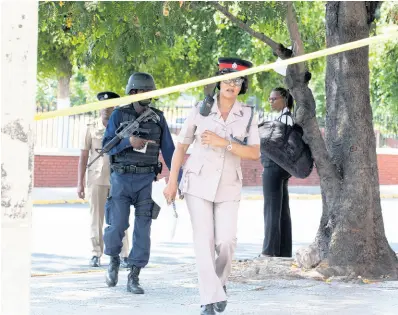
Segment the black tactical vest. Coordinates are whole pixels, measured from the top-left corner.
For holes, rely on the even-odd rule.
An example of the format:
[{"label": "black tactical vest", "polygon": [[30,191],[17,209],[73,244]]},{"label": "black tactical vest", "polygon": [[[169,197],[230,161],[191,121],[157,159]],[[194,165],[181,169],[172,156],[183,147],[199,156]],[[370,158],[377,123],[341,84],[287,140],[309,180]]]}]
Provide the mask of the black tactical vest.
[{"label": "black tactical vest", "polygon": [[[148,134],[139,135],[139,137],[144,139],[151,140],[155,141],[155,143],[148,143],[145,153],[135,151],[132,146],[123,150],[117,154],[112,156],[111,160],[111,164],[123,165],[146,166],[154,166],[158,164],[158,160],[160,149],[160,145],[162,130],[160,122],[148,121],[140,124],[140,128],[146,129],[150,130]],[[131,120],[135,120],[139,116],[132,105],[121,108],[115,109],[121,111],[122,115],[122,120],[123,122]],[[160,111],[151,107],[159,116],[164,114]]]}]

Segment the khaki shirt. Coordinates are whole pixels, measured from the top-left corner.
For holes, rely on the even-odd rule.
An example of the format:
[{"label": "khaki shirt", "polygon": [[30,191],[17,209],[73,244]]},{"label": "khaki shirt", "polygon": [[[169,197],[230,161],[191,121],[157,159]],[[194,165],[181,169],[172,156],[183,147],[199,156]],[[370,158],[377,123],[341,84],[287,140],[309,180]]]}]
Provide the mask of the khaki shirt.
[{"label": "khaki shirt", "polygon": [[241,197],[242,184],[243,178],[241,166],[241,158],[231,153],[225,148],[217,148],[201,144],[201,134],[207,129],[228,140],[232,140],[232,145],[234,144],[231,135],[242,141],[248,136],[247,145],[259,145],[260,141],[258,127],[258,118],[254,115],[248,135],[246,129],[250,119],[252,109],[248,106],[236,101],[233,106],[226,121],[224,121],[218,108],[217,101],[217,96],[215,96],[215,101],[210,114],[206,117],[199,114],[199,106],[193,108],[189,116],[185,121],[178,137],[178,142],[184,144],[194,144],[192,152],[184,167],[183,176],[180,183],[180,187],[181,192],[193,195],[207,200],[212,202],[239,201]]},{"label": "khaki shirt", "polygon": [[[88,125],[83,136],[80,147],[81,150],[89,150],[89,162],[91,162],[98,154],[95,149],[102,149],[102,140],[106,129],[102,122],[101,118],[97,119],[93,123]],[[105,185],[110,186],[110,164],[108,155],[104,154],[103,157],[99,158],[95,163],[88,168],[87,173],[87,185],[89,186],[92,184],[101,185]]]}]

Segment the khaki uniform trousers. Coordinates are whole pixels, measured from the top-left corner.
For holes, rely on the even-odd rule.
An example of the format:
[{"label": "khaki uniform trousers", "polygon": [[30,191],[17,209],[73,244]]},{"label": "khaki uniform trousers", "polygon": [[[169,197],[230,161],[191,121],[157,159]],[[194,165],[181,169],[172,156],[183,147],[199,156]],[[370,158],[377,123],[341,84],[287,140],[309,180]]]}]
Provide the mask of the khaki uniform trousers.
[{"label": "khaki uniform trousers", "polygon": [[[194,249],[196,258],[199,282],[200,301],[201,305],[209,304],[227,300],[223,287],[226,283],[227,279],[231,272],[232,259],[236,248],[237,240],[236,236],[237,232],[237,225],[239,201],[213,202],[188,194],[184,194],[185,198],[190,215],[193,232]],[[217,252],[217,258],[214,257]]]},{"label": "khaki uniform trousers", "polygon": [[[92,184],[88,187],[90,210],[90,215],[91,219],[90,230],[91,231],[90,236],[92,244],[92,255],[94,256],[101,257],[103,252],[104,246],[103,235],[104,215],[105,205],[107,198],[109,192],[110,186],[106,185],[100,185]],[[129,257],[129,242],[128,238],[127,231],[125,231],[125,235],[123,239],[123,245],[121,253],[121,257]]]}]

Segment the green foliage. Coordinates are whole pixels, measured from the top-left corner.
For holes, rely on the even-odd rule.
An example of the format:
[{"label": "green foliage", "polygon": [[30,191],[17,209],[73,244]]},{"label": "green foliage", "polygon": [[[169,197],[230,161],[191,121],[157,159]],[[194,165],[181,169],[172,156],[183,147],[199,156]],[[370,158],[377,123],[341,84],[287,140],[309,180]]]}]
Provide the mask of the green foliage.
[{"label": "green foliage", "polygon": [[53,80],[43,80],[39,81],[37,86],[36,101],[36,108],[37,112],[44,112],[49,111],[56,110],[57,104],[57,81]]},{"label": "green foliage", "polygon": [[[38,112],[50,111],[57,109],[57,92],[58,84],[57,80],[51,79],[43,79],[38,82],[37,88],[36,103],[36,107]],[[72,76],[70,83],[70,98],[71,106],[76,106],[87,103],[96,101],[96,94],[91,92],[87,82],[86,78],[82,72],[78,72]]]},{"label": "green foliage", "polygon": [[[223,56],[234,56],[252,61],[255,66],[276,61],[271,49],[264,43],[245,32],[206,2],[173,1],[169,2],[115,1],[69,2],[45,2],[39,4],[39,79],[54,79],[58,76],[74,74],[71,83],[71,99],[73,105],[94,101],[97,91],[112,90],[123,96],[128,77],[135,71],[144,71],[153,74],[158,88],[194,81],[214,75],[217,69],[217,58]],[[398,113],[398,91],[395,87],[398,74],[396,62],[398,55],[396,42],[371,48],[371,96],[375,114]],[[227,1],[219,3],[225,6],[235,15],[256,31],[261,32],[286,46],[291,45],[285,19],[286,8],[283,2],[273,1]],[[294,5],[306,54],[325,48],[325,1],[295,1]],[[284,77],[272,71],[251,75],[249,93],[241,98],[248,100],[254,96],[260,101],[260,106],[269,110],[267,99],[272,88],[283,85]],[[325,73],[326,57],[307,62],[312,75],[310,83],[317,105],[317,117],[323,117],[325,113]],[[397,22],[397,5],[384,3],[377,25],[382,26]],[[172,103],[180,94],[176,93],[161,98],[161,103]],[[185,92],[198,98],[203,97],[203,87]],[[52,89],[42,89],[38,95],[39,102],[44,102],[43,93]]]},{"label": "green foliage", "polygon": [[[276,59],[272,52],[265,44],[254,38],[232,23],[224,16],[206,2],[184,2],[180,8],[180,2],[118,2],[67,2],[61,7],[58,2],[48,2],[40,6],[40,23],[42,31],[40,38],[41,61],[40,76],[51,77],[51,70],[56,74],[64,63],[70,70],[74,64],[79,69],[84,69],[91,90],[96,91],[107,89],[124,95],[124,88],[129,76],[133,71],[145,71],[153,74],[159,88],[165,87],[205,78],[214,75],[217,69],[217,58],[221,56],[234,56],[250,60],[256,65],[272,62]],[[284,21],[284,6],[278,2],[228,2],[233,13],[246,22],[254,29],[271,35],[273,39],[289,45],[289,37]],[[254,95],[263,100],[267,99],[271,89],[276,86],[283,85],[283,77],[273,71],[252,75],[250,82],[250,94],[244,98]],[[47,51],[55,37],[58,41],[57,54],[49,56]],[[188,92],[202,98],[202,87]],[[177,93],[165,98],[170,99],[178,97]],[[72,21],[65,33],[65,24]],[[312,23],[311,28],[317,28]]]},{"label": "green foliage", "polygon": [[42,77],[49,78],[70,77],[72,74],[72,67],[78,55],[77,44],[75,38],[88,22],[85,13],[84,2],[65,2],[59,1],[55,2],[49,1],[40,2],[39,9],[39,18],[38,55],[38,74]]},{"label": "green foliage", "polygon": [[[371,79],[370,92],[375,125],[384,132],[389,132],[398,133],[398,90],[397,86],[398,78],[398,40],[394,39],[386,42],[371,46],[370,51],[370,77]],[[398,25],[398,4],[393,2],[387,2],[382,5],[379,19],[377,23],[376,33],[384,30],[386,26]]]},{"label": "green foliage", "polygon": [[90,92],[89,86],[86,78],[82,72],[78,72],[75,76],[72,77],[70,85],[70,93],[71,91],[70,98],[71,106],[76,106],[90,102],[96,101],[96,95]]}]

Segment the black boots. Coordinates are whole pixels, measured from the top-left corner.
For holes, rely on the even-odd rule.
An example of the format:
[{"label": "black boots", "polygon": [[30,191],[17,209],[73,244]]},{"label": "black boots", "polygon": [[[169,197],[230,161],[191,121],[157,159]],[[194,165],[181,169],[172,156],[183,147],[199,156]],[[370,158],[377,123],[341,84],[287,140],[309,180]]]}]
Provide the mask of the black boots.
[{"label": "black boots", "polygon": [[[106,284],[110,287],[115,287],[118,282],[118,275],[121,261],[119,256],[111,256],[108,268],[106,275]],[[139,275],[141,268],[137,267],[133,265],[128,276],[127,287],[127,291],[131,292],[134,294],[144,294],[144,291],[141,287],[139,283]]]},{"label": "black boots", "polygon": [[121,261],[120,266],[122,268],[130,268],[130,265],[128,261],[128,257],[121,257]]},{"label": "black boots", "polygon": [[[224,311],[227,305],[227,301],[225,300],[226,301],[222,301],[214,303],[214,309],[218,312],[220,313]],[[225,292],[226,293],[227,293],[226,291],[226,287],[224,284],[223,288]]]},{"label": "black boots", "polygon": [[[216,311],[220,313],[224,311],[226,307],[227,303],[226,299],[225,301],[222,301],[211,304],[203,305],[201,307],[201,311],[200,315],[213,315],[217,314],[214,312]],[[223,288],[226,294],[226,287],[224,284]]]},{"label": "black boots", "polygon": [[120,264],[120,257],[118,256],[111,256],[106,275],[106,285],[107,283],[108,287],[115,287],[118,281],[118,275]]},{"label": "black boots", "polygon": [[214,310],[214,305],[212,304],[208,304],[206,305],[202,305],[201,307],[201,311],[200,315],[214,315],[216,314]]},{"label": "black boots", "polygon": [[99,257],[95,256],[93,256],[90,261],[90,266],[93,267],[99,267],[100,265],[100,261]]},{"label": "black boots", "polygon": [[139,275],[141,268],[132,265],[131,270],[128,276],[127,288],[127,292],[128,291],[134,294],[144,294],[144,290],[142,288],[139,283]]}]

